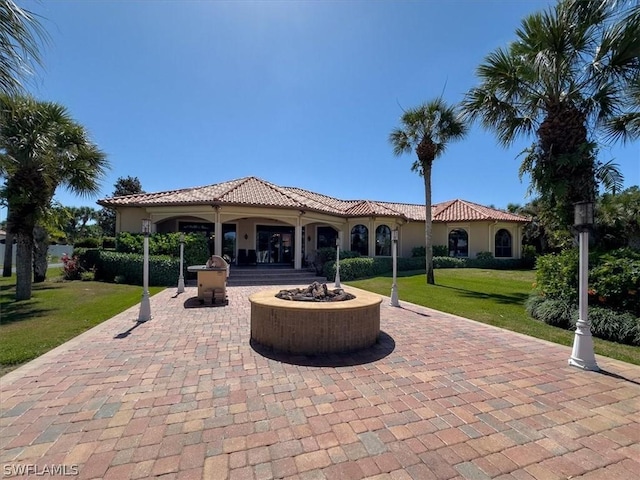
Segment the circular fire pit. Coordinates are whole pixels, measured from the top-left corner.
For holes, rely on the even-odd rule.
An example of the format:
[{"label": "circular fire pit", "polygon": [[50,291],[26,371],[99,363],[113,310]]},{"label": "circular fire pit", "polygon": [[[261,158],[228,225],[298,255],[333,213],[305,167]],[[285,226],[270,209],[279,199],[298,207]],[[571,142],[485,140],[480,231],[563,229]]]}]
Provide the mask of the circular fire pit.
[{"label": "circular fire pit", "polygon": [[284,300],[275,296],[281,290],[271,290],[254,293],[249,298],[251,305],[251,340],[279,352],[306,355],[349,352],[369,347],[376,342],[380,332],[380,305],[382,301],[381,296],[358,290],[357,292],[344,289],[356,297],[349,300],[333,302],[313,302]]}]

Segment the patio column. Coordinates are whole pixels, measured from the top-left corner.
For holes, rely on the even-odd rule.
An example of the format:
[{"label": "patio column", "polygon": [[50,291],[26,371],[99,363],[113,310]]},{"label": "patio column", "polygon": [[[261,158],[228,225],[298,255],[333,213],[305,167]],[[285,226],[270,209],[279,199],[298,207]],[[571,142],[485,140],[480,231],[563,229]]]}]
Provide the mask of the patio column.
[{"label": "patio column", "polygon": [[302,237],[302,226],[300,225],[300,221],[298,218],[298,223],[295,227],[295,234],[294,243],[295,247],[294,258],[294,269],[299,270],[302,268],[302,242],[304,241]]},{"label": "patio column", "polygon": [[222,229],[222,223],[218,219],[215,223],[214,251],[215,255],[223,256],[222,255],[223,236]]}]

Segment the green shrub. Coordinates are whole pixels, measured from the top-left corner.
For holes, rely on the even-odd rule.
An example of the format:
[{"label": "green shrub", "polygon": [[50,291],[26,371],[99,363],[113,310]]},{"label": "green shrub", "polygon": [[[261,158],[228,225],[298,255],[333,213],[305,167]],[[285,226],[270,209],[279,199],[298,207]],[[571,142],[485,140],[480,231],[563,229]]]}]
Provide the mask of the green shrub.
[{"label": "green shrub", "polygon": [[[432,248],[433,256],[436,257],[445,257],[449,255],[448,246],[446,245],[433,245]],[[421,255],[426,257],[426,252],[425,255]]]},{"label": "green shrub", "polygon": [[433,257],[433,264],[434,268],[463,268],[467,266],[467,259],[463,258],[443,256],[445,257]]},{"label": "green shrub", "polygon": [[564,299],[547,299],[537,305],[535,318],[547,324],[565,329],[568,329],[571,325],[575,310],[575,308],[571,303]]},{"label": "green shrub", "polygon": [[[588,314],[588,318],[591,324],[591,330],[593,335],[606,340],[610,340],[619,343],[634,345],[640,345],[640,318],[628,312],[617,312],[606,308],[598,307],[589,307]],[[574,316],[574,324],[578,317],[577,312]]]},{"label": "green shrub", "polygon": [[411,256],[414,257],[426,257],[426,247],[424,246],[419,246],[417,247],[413,247],[411,252]]},{"label": "green shrub", "polygon": [[[206,263],[209,253],[207,241],[206,237],[202,234],[196,233],[187,233],[184,237],[184,261],[185,265],[201,265]],[[180,233],[154,233],[149,236],[149,254],[154,256],[157,255],[168,255],[179,259],[180,239]],[[144,246],[144,235],[140,234],[134,234],[127,232],[120,232],[116,238],[116,252],[121,253],[132,253],[143,254]]]},{"label": "green shrub", "polygon": [[89,248],[96,248],[101,247],[101,243],[102,243],[100,239],[95,237],[86,237],[88,238],[83,238],[77,239],[74,243],[74,248],[78,247]]},{"label": "green shrub", "polygon": [[620,258],[613,254],[608,254],[601,257],[598,265],[593,267],[589,273],[589,285],[592,298],[599,303],[615,309],[632,312],[640,316],[640,261],[632,258]]},{"label": "green shrub", "polygon": [[[106,251],[101,251],[95,274],[97,280],[116,281],[116,277],[124,277],[127,284],[142,285],[143,281],[143,255],[128,253],[122,253]],[[179,275],[179,259],[163,255],[155,255],[149,257],[149,286],[170,286],[176,283]]]},{"label": "green shrub", "polygon": [[556,299],[561,299],[573,304],[577,304],[578,271],[579,259],[577,248],[576,249],[566,250],[559,254],[552,254],[539,256],[537,260],[536,287],[539,293],[546,297]]},{"label": "green shrub", "polygon": [[76,247],[73,252],[73,256],[77,256],[79,260],[82,270],[87,271],[94,271],[99,260],[100,256],[100,249],[96,248],[90,248]]},{"label": "green shrub", "polygon": [[102,242],[102,248],[107,249],[115,249],[116,247],[116,238],[114,237],[103,237]]},{"label": "green shrub", "polygon": [[[640,253],[631,249],[620,249],[604,253],[596,251],[589,256],[589,286],[591,303],[613,309],[630,312],[637,316],[640,314]],[[579,253],[578,249],[571,249],[558,254],[545,255],[538,257],[536,279],[537,291],[548,298],[562,299],[574,304],[578,303],[578,283]]]},{"label": "green shrub", "polygon": [[[619,343],[640,346],[640,318],[628,312],[621,312],[597,306],[588,306],[588,319],[591,325],[592,336]],[[527,313],[533,318],[554,326],[566,329],[575,329],[579,314],[577,306],[563,299],[553,299],[534,294],[526,301],[525,306]]]},{"label": "green shrub", "polygon": [[525,302],[525,310],[532,318],[537,319],[539,318],[538,309],[545,301],[544,297],[536,293],[532,293]]},{"label": "green shrub", "polygon": [[522,245],[522,251],[521,258],[523,268],[531,269],[535,267],[536,260],[537,254],[535,247],[532,245]]}]

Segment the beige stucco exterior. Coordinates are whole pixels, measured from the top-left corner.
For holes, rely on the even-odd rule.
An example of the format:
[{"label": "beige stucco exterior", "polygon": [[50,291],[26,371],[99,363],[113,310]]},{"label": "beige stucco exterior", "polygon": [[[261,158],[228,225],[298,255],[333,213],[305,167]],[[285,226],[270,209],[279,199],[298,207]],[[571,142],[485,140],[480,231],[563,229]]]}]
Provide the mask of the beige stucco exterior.
[{"label": "beige stucco exterior", "polygon": [[[280,187],[252,176],[209,186],[148,194],[139,194],[102,200],[97,203],[116,209],[116,231],[140,232],[143,218],[151,219],[153,232],[202,231],[211,236],[212,253],[221,255],[226,252],[234,261],[253,251],[258,263],[264,262],[264,239],[277,238],[280,257],[273,255],[269,245],[269,262],[290,263],[298,270],[314,260],[317,248],[324,246],[335,246],[333,238],[338,236],[341,249],[358,251],[367,256],[391,256],[391,231],[398,230],[398,256],[411,257],[414,247],[425,247],[425,206],[373,201],[346,201],[292,187]],[[491,252],[495,257],[520,259],[522,242],[522,227],[529,219],[462,200],[455,200],[432,206],[432,237],[434,246],[449,245],[453,235],[457,236],[458,251],[449,251],[451,255],[474,257],[480,252]],[[502,230],[506,231],[510,249],[502,250],[498,256],[496,249],[496,234]],[[224,246],[227,251],[223,252],[223,235],[232,235],[233,251],[229,251],[229,241]],[[367,239],[357,244],[352,242],[356,235]]]}]

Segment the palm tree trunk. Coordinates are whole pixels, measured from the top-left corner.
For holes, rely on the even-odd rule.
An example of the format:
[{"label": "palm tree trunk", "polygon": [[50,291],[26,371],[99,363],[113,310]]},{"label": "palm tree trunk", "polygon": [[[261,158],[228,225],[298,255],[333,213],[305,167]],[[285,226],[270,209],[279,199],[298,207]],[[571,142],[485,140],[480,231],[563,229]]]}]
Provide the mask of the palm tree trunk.
[{"label": "palm tree trunk", "polygon": [[12,226],[10,212],[8,208],[7,213],[6,231],[3,270],[2,277],[10,277],[12,273],[13,255],[13,248],[14,236]]},{"label": "palm tree trunk", "polygon": [[46,229],[40,226],[36,226],[34,229],[34,246],[33,269],[33,279],[34,283],[45,282],[48,263],[48,258],[47,260],[48,253],[49,237]]},{"label": "palm tree trunk", "polygon": [[31,299],[32,283],[32,267],[33,241],[33,233],[27,234],[24,232],[17,233],[17,244],[16,273],[17,277],[16,284],[16,301]]},{"label": "palm tree trunk", "polygon": [[423,171],[425,190],[425,232],[426,254],[426,278],[427,284],[434,285],[435,281],[433,263],[432,217],[431,208],[431,181],[432,163],[427,161],[428,162],[423,162]]},{"label": "palm tree trunk", "polygon": [[9,227],[7,224],[7,231],[5,241],[4,262],[3,266],[3,270],[2,277],[9,277],[12,275],[13,253],[14,234],[9,232]]}]

